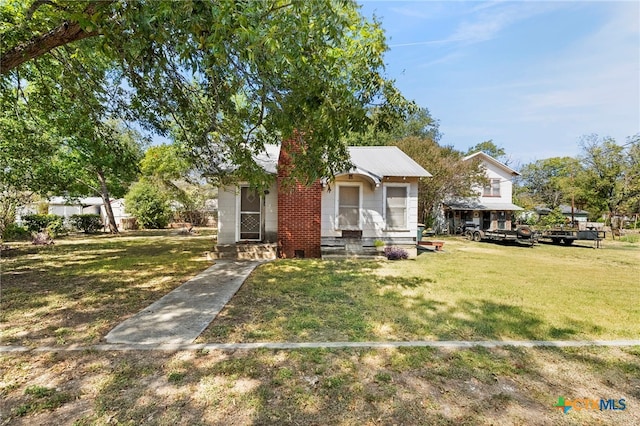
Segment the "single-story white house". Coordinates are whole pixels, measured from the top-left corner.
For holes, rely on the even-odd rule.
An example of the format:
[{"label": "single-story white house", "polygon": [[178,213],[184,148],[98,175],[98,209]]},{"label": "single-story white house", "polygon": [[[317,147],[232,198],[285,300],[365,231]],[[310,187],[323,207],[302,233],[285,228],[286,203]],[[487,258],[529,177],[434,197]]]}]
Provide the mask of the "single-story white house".
[{"label": "single-story white house", "polygon": [[287,150],[290,146],[285,141],[283,150],[279,145],[266,145],[266,152],[255,160],[267,171],[274,175],[274,181],[266,191],[258,193],[247,184],[219,188],[218,197],[218,245],[236,245],[244,243],[272,243],[277,246],[278,255],[282,257],[321,257],[322,247],[373,247],[375,240],[380,240],[389,245],[403,245],[415,247],[418,221],[418,178],[431,176],[428,172],[398,148],[393,146],[355,147],[348,148],[353,168],[337,175],[317,181],[310,186],[299,184],[286,186],[287,170],[291,163]]}]

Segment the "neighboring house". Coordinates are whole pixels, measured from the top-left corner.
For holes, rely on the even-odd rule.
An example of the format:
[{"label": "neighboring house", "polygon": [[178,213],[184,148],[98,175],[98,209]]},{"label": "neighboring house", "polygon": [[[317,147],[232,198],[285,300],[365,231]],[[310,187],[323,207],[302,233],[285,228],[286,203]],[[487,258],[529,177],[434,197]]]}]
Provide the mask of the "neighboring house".
[{"label": "neighboring house", "polygon": [[[571,206],[567,205],[560,205],[558,207],[563,216],[564,216],[568,219],[569,223],[572,219],[572,215],[575,222],[587,222],[589,213],[587,211],[579,209],[574,207],[573,214]],[[543,216],[548,214],[553,210],[545,207],[538,207],[534,210],[539,216]]]},{"label": "neighboring house", "polygon": [[512,179],[520,174],[484,152],[478,152],[463,158],[463,161],[479,160],[486,173],[488,184],[482,188],[474,188],[479,195],[475,197],[453,197],[444,202],[444,211],[448,227],[449,233],[454,233],[464,226],[472,226],[484,230],[508,230],[512,229],[514,211],[524,210],[522,208],[512,203]]},{"label": "neighboring house", "polygon": [[275,243],[281,257],[321,257],[321,247],[343,247],[347,246],[372,247],[376,238],[388,244],[415,246],[418,214],[418,179],[431,175],[398,148],[389,146],[369,147],[349,147],[349,152],[354,168],[329,179],[318,181],[309,186],[299,184],[285,185],[291,163],[287,150],[296,148],[284,143],[285,148],[273,145],[266,146],[266,153],[257,160],[264,169],[277,177],[269,189],[260,194],[245,184],[220,188],[218,195],[218,245],[235,245],[239,243]]},{"label": "neighboring house", "polygon": [[[107,223],[107,216],[103,201],[100,197],[68,198],[60,196],[54,196],[43,202],[48,204],[48,213],[58,215],[64,217],[66,223],[72,215],[81,214],[97,214],[102,217],[103,223]],[[111,205],[116,223],[121,230],[122,228],[121,220],[132,216],[125,212],[124,199],[111,199]],[[25,206],[18,211],[17,218],[17,222],[21,224],[21,217],[28,214],[38,213],[37,203]]]}]

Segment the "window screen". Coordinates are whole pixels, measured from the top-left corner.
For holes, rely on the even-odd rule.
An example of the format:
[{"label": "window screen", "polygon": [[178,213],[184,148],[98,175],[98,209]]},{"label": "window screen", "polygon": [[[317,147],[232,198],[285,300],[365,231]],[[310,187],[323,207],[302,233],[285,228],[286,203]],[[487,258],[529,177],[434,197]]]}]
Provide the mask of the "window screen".
[{"label": "window screen", "polygon": [[391,186],[386,188],[386,227],[392,229],[405,229],[408,227],[407,222],[407,187],[395,187]]}]

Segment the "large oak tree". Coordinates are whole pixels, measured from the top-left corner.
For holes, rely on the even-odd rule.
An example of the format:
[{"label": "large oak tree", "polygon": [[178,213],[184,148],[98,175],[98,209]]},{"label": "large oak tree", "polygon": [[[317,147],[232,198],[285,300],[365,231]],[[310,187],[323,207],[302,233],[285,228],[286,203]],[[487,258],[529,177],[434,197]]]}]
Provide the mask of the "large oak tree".
[{"label": "large oak tree", "polygon": [[[111,65],[111,84],[127,92],[120,100],[119,111],[125,118],[161,134],[171,133],[190,148],[193,160],[210,173],[221,173],[229,162],[241,165],[249,179],[257,169],[253,157],[267,143],[302,134],[305,148],[294,154],[298,173],[312,179],[345,169],[347,154],[342,138],[347,132],[363,130],[371,122],[367,107],[376,105],[385,121],[396,119],[404,114],[408,104],[384,74],[383,54],[386,49],[384,34],[378,23],[362,18],[354,1],[317,0],[311,1],[173,1],[163,0],[135,1],[113,0],[67,1],[51,0],[7,0],[0,5],[2,52],[0,60],[0,81],[4,108],[20,95],[20,88],[47,79],[52,60],[66,66],[66,57],[86,64],[90,55],[99,55]],[[41,85],[42,91],[66,89],[53,83]],[[70,66],[68,73],[78,72]]]}]

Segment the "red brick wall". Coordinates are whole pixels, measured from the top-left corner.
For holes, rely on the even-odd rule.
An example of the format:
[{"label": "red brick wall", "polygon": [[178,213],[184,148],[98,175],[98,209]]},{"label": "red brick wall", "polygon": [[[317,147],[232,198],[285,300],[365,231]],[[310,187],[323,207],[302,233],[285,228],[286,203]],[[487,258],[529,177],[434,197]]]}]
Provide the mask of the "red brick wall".
[{"label": "red brick wall", "polygon": [[283,142],[278,163],[278,238],[282,257],[291,258],[302,255],[307,258],[321,258],[320,248],[321,242],[321,200],[322,188],[319,180],[310,186],[306,186],[298,182],[291,182],[286,179],[292,166],[289,151],[296,148],[294,140]]}]

